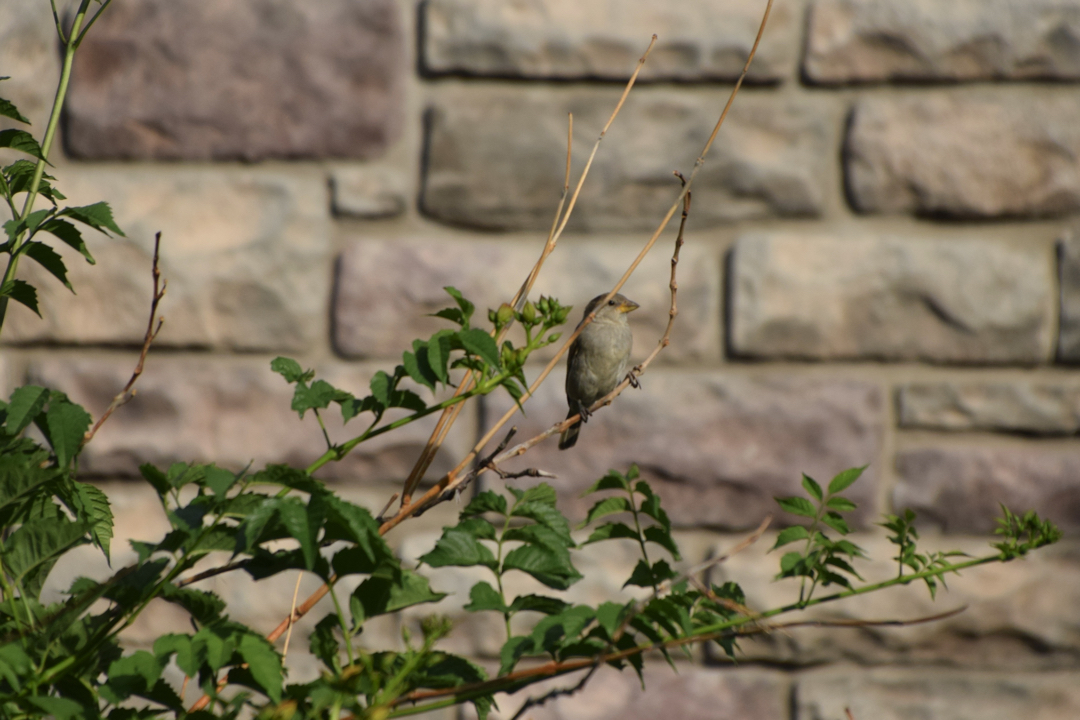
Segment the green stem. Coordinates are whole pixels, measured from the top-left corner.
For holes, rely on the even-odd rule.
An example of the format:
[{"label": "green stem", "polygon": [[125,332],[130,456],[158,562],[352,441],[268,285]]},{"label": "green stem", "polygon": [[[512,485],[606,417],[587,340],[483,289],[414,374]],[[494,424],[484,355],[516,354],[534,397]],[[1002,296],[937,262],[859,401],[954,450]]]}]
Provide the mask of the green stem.
[{"label": "green stem", "polygon": [[346,649],[349,665],[353,665],[355,661],[352,645],[352,637],[345,623],[343,611],[334,588],[335,583],[327,581],[329,590],[343,635],[346,642]]},{"label": "green stem", "polygon": [[[36,199],[49,154],[57,131],[63,105],[68,88],[74,56],[78,43],[71,41],[79,32],[86,15],[91,0],[81,0],[80,6],[74,18],[70,32],[65,44],[65,50],[60,79],[43,141],[40,146],[42,158],[38,159],[32,179],[27,191],[27,195],[22,212],[15,220],[20,223],[29,215]],[[13,280],[16,273],[20,255],[18,251],[25,240],[24,233],[16,237],[10,249],[10,256],[0,287],[4,286]],[[7,295],[0,297],[0,330],[3,326],[10,298]],[[100,16],[100,10],[95,17]]]},{"label": "green stem", "polygon": [[[506,597],[501,578],[503,570],[502,566],[503,550],[503,536],[507,531],[509,527],[511,515],[513,507],[506,516],[503,528],[497,542],[497,548],[496,569],[493,571],[495,575],[498,589],[503,606],[507,607]],[[511,620],[511,615],[507,609],[503,614],[507,641],[511,640],[512,634],[510,622]]]}]

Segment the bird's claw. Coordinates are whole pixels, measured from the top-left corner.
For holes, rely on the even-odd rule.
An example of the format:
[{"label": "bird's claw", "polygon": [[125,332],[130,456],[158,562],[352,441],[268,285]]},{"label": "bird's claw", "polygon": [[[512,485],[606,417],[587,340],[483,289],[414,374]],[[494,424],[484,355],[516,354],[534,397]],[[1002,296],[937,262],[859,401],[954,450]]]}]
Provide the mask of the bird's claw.
[{"label": "bird's claw", "polygon": [[581,423],[587,423],[592,414],[584,404],[579,402],[577,410],[580,417]]},{"label": "bird's claw", "polygon": [[632,387],[639,390],[642,386],[638,378],[638,374],[642,370],[640,366],[636,366],[627,373],[627,379]]}]

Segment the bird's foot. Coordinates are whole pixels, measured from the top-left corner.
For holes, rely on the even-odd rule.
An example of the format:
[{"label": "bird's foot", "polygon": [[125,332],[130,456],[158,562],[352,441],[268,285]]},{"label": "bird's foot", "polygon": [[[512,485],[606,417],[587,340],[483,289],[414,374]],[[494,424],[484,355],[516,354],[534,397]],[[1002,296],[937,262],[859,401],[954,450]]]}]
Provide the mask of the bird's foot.
[{"label": "bird's foot", "polygon": [[640,365],[631,369],[627,374],[627,379],[632,387],[639,390],[642,386],[638,378],[638,374],[643,371]]},{"label": "bird's foot", "polygon": [[580,417],[581,422],[587,423],[592,414],[588,409],[583,403],[577,402],[577,410]]}]

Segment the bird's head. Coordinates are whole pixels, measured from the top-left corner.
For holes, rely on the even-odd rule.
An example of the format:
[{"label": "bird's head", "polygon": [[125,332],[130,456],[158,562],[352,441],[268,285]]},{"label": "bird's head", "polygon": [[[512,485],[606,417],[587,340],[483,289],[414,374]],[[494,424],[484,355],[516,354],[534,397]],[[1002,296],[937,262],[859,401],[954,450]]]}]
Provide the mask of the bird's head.
[{"label": "bird's head", "polygon": [[596,297],[587,305],[583,317],[587,317],[595,308],[596,314],[594,322],[605,320],[609,321],[613,320],[625,322],[625,315],[640,307],[639,304],[618,293],[614,295],[604,303],[606,293]]}]

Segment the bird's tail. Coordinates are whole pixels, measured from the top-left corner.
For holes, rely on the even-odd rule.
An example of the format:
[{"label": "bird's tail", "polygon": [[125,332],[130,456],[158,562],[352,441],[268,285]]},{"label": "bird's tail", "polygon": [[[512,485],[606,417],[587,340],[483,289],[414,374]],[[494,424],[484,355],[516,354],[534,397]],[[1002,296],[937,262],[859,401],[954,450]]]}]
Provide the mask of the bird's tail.
[{"label": "bird's tail", "polygon": [[[564,450],[574,446],[576,444],[582,423],[580,420],[564,430],[560,437],[559,449]],[[567,418],[571,417],[579,413],[572,409],[568,413]]]}]

